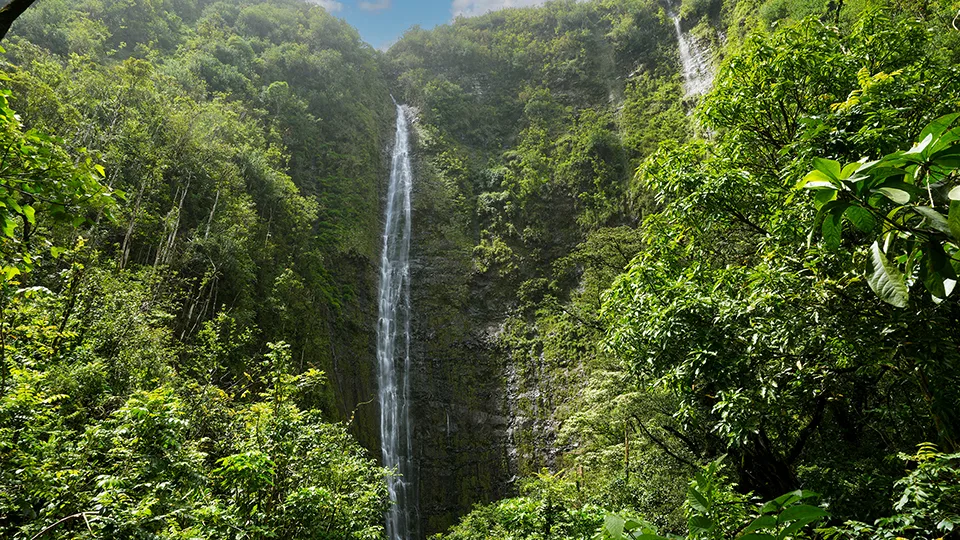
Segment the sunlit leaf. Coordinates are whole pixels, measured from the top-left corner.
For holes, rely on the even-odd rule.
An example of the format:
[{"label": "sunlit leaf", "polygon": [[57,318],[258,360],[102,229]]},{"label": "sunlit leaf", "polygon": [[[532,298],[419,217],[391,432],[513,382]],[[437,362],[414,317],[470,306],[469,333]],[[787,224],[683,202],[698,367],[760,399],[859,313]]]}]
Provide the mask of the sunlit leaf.
[{"label": "sunlit leaf", "polygon": [[952,113],[940,117],[927,124],[921,132],[918,138],[920,140],[926,139],[927,137],[938,138],[960,117],[960,113]]},{"label": "sunlit leaf", "polygon": [[840,179],[842,170],[840,163],[834,160],[821,158],[818,157],[813,159],[813,164],[815,169],[823,173],[828,178],[835,181]]},{"label": "sunlit leaf", "polygon": [[873,242],[870,251],[867,272],[867,280],[870,287],[881,300],[897,307],[906,307],[908,300],[908,292],[903,275],[896,266],[890,263],[877,242]]}]

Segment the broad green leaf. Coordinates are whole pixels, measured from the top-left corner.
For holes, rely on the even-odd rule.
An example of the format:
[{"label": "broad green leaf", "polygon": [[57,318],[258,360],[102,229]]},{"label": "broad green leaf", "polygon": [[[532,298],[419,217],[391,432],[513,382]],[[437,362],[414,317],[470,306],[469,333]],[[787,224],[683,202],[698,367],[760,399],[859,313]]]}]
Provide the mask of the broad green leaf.
[{"label": "broad green leaf", "polygon": [[928,291],[936,298],[945,299],[951,294],[956,284],[957,275],[953,266],[950,262],[950,258],[944,250],[944,246],[940,243],[932,240],[923,249],[923,257],[920,264],[919,277]]},{"label": "broad green leaf", "polygon": [[625,522],[623,518],[618,515],[612,514],[607,514],[604,519],[604,527],[609,534],[614,538],[617,539],[623,538],[623,533]]},{"label": "broad green leaf", "polygon": [[955,167],[957,155],[960,155],[960,145],[954,144],[957,140],[960,140],[960,127],[948,133],[938,142],[930,156],[930,161],[942,166],[951,166]]},{"label": "broad green leaf", "polygon": [[826,159],[817,157],[813,159],[813,164],[815,169],[822,172],[829,178],[833,180],[839,180],[841,175],[842,169],[840,163],[834,160]]},{"label": "broad green leaf", "polygon": [[910,149],[904,152],[904,156],[918,154],[922,154],[930,145],[934,138],[932,134],[928,134],[920,139],[921,140]]},{"label": "broad green leaf", "polygon": [[787,508],[779,515],[778,519],[779,523],[786,523],[801,519],[826,517],[829,515],[823,508],[805,504],[798,504]]},{"label": "broad green leaf", "polygon": [[705,497],[697,490],[692,486],[688,488],[687,497],[688,502],[691,508],[700,512],[705,513],[709,511],[709,503]]},{"label": "broad green leaf", "polygon": [[871,169],[862,173],[858,173],[847,183],[852,185],[853,189],[859,196],[869,192],[889,179],[893,179],[898,180],[906,175],[906,171],[893,167],[882,166],[875,169]]},{"label": "broad green leaf", "polygon": [[707,533],[713,530],[715,526],[714,522],[709,518],[705,516],[693,516],[688,521],[688,525],[690,532],[696,535],[699,535]]},{"label": "broad green leaf", "polygon": [[889,262],[878,243],[874,242],[871,247],[867,269],[867,280],[870,287],[881,300],[897,307],[906,307],[908,300],[908,292],[903,275],[897,267]]},{"label": "broad green leaf", "polygon": [[35,208],[30,205],[24,205],[22,208],[24,215],[28,221],[32,225],[36,225],[35,214]]},{"label": "broad green leaf", "polygon": [[624,518],[625,522],[624,529],[630,531],[643,527],[645,524],[636,520],[628,518]]},{"label": "broad green leaf", "polygon": [[875,190],[885,196],[885,197],[898,204],[907,204],[911,201],[911,197],[910,193],[902,189],[891,187],[880,187]]},{"label": "broad green leaf", "polygon": [[771,515],[762,515],[749,524],[744,530],[744,534],[750,533],[761,529],[773,527],[777,526],[777,520],[775,516]]},{"label": "broad green leaf", "polygon": [[835,189],[839,188],[839,182],[838,182],[819,170],[813,170],[806,175],[796,184],[795,188],[799,189],[800,188],[815,189],[827,187]]},{"label": "broad green leaf", "polygon": [[885,166],[869,171],[870,177],[875,181],[885,180],[891,178],[899,176],[903,176],[907,174],[904,170],[896,167],[888,166]]},{"label": "broad green leaf", "polygon": [[856,162],[845,165],[841,171],[840,175],[840,179],[843,180],[847,179],[855,172],[859,170],[863,166],[862,162]]},{"label": "broad green leaf", "polygon": [[16,277],[16,276],[21,274],[21,270],[14,266],[5,266],[2,268],[2,272],[6,281],[9,281]]},{"label": "broad green leaf", "polygon": [[817,494],[811,491],[799,490],[794,490],[778,497],[772,501],[768,501],[761,509],[761,513],[768,513],[772,511],[778,510],[803,499],[817,496]]},{"label": "broad green leaf", "polygon": [[917,206],[912,209],[925,218],[931,227],[939,231],[947,234],[951,233],[948,223],[947,218],[932,208],[925,206]]},{"label": "broad green leaf", "polygon": [[946,298],[947,294],[944,284],[944,278],[933,268],[934,264],[930,255],[925,253],[921,260],[918,276],[923,283],[928,292],[933,296],[937,298]]},{"label": "broad green leaf", "polygon": [[751,533],[738,537],[738,540],[776,540],[776,537],[770,534],[764,533]]},{"label": "broad green leaf", "polygon": [[952,113],[940,117],[934,120],[926,126],[924,128],[917,139],[922,140],[929,136],[938,138],[960,117],[960,113]]},{"label": "broad green leaf", "polygon": [[947,220],[950,233],[955,240],[960,240],[960,201],[955,200],[950,203],[948,216]]},{"label": "broad green leaf", "polygon": [[814,198],[815,202],[815,207],[819,209],[821,207],[825,204],[836,199],[838,195],[838,191],[834,189],[833,190],[821,189],[817,190]]},{"label": "broad green leaf", "polygon": [[846,208],[838,207],[833,211],[829,212],[824,218],[821,229],[825,246],[831,250],[835,250],[839,248],[841,244],[842,230],[842,217]]},{"label": "broad green leaf", "polygon": [[778,538],[782,539],[794,537],[799,531],[808,525],[822,518],[823,516],[810,515],[805,517],[796,519],[792,522],[779,533]]},{"label": "broad green leaf", "polygon": [[873,213],[862,207],[853,205],[845,210],[844,215],[856,228],[865,233],[870,233],[876,228],[876,219],[873,214]]},{"label": "broad green leaf", "polygon": [[14,221],[0,214],[0,230],[5,236],[9,238],[14,238],[15,226],[16,225]]}]

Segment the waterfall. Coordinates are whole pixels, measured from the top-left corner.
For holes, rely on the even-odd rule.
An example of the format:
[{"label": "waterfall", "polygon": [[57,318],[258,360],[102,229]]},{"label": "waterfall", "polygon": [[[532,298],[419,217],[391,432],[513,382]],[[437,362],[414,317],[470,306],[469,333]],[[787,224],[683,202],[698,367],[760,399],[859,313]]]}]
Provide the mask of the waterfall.
[{"label": "waterfall", "polygon": [[386,515],[386,531],[388,540],[415,540],[419,538],[416,482],[410,414],[410,323],[411,315],[409,254],[410,250],[412,173],[409,155],[409,130],[407,116],[402,106],[397,105],[396,136],[386,204],[379,292],[379,317],[377,331],[377,348],[381,441],[383,465],[399,474],[387,478],[391,506]]},{"label": "waterfall", "polygon": [[682,30],[679,16],[671,10],[667,12],[673,22],[678,41],[678,46],[684,80],[684,86],[687,97],[694,97],[707,93],[711,88],[713,81],[713,72],[711,64],[711,54],[710,49],[702,44],[699,40]]}]

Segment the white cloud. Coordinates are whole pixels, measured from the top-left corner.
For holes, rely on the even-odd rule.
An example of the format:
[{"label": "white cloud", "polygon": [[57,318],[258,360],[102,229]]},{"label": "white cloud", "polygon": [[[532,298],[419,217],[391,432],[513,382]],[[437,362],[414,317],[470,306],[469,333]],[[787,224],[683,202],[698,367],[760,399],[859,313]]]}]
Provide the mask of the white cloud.
[{"label": "white cloud", "polygon": [[359,2],[360,9],[373,12],[377,11],[381,11],[387,9],[391,6],[391,0],[378,0],[374,1],[363,1]]},{"label": "white cloud", "polygon": [[332,13],[341,11],[343,7],[342,3],[335,0],[307,0],[307,1],[318,5],[328,11]]},{"label": "white cloud", "polygon": [[506,8],[517,7],[526,7],[544,4],[545,0],[453,0],[451,11],[454,17],[462,16],[469,17],[478,15]]}]

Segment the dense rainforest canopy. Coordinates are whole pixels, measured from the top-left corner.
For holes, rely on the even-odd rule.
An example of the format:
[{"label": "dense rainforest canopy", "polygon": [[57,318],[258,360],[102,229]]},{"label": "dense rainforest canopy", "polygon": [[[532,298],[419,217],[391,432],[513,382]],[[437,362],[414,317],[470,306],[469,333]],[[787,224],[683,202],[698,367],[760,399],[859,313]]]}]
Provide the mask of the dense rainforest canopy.
[{"label": "dense rainforest canopy", "polygon": [[[412,29],[386,51],[373,50],[343,20],[300,0],[39,0],[18,19],[3,42],[0,115],[0,532],[3,538],[383,538],[389,471],[378,466],[374,342],[381,217],[395,112],[391,95],[414,110],[414,415],[423,529],[447,539],[658,539],[952,538],[960,533],[960,142],[960,4],[955,0],[684,0],[566,0],[468,18],[432,30]],[[707,53],[714,84],[705,96],[689,89],[678,39]]]}]

